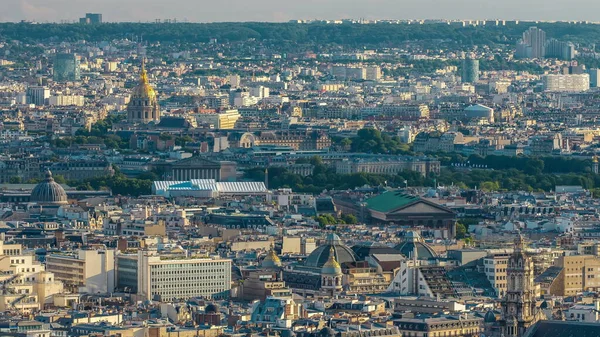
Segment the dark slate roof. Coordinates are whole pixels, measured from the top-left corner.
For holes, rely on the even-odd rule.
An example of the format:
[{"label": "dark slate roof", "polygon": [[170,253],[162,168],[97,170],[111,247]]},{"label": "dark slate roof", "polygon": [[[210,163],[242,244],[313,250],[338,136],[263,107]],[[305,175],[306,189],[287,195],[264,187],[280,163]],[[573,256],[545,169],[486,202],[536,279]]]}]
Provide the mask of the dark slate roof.
[{"label": "dark slate roof", "polygon": [[358,258],[359,260],[363,260],[370,255],[377,254],[398,254],[398,251],[393,248],[379,242],[364,242],[356,245],[352,247],[352,249]]},{"label": "dark slate roof", "polygon": [[547,269],[541,274],[535,278],[535,282],[539,283],[546,282],[550,282],[550,283],[559,275],[563,268],[558,266],[552,266]]},{"label": "dark slate roof", "polygon": [[188,128],[190,127],[190,123],[184,118],[178,117],[162,117],[158,125],[159,127],[176,128]]},{"label": "dark slate roof", "polygon": [[433,249],[427,244],[422,242],[405,242],[395,246],[394,248],[398,253],[398,251],[404,256],[412,258],[413,253],[416,247],[416,252],[417,256],[415,258],[422,260],[432,259],[437,257],[437,255]]},{"label": "dark slate roof", "polygon": [[333,202],[333,199],[329,197],[326,197],[322,198],[317,198],[315,203],[316,205],[317,212],[335,212],[335,206]]},{"label": "dark slate roof", "polygon": [[398,191],[387,191],[366,201],[368,208],[376,211],[383,212],[388,212],[396,209],[413,203],[421,199],[417,196],[408,195]]},{"label": "dark slate roof", "polygon": [[525,333],[524,337],[596,337],[600,336],[600,324],[596,323],[587,323],[567,321],[539,321],[537,324]]}]

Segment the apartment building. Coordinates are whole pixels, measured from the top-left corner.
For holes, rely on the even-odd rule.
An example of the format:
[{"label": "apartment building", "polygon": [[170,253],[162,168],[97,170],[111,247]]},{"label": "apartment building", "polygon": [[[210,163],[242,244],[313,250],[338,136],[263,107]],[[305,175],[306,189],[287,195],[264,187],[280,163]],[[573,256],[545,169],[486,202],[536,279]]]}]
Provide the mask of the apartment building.
[{"label": "apartment building", "polygon": [[484,272],[495,291],[497,296],[501,298],[505,296],[507,288],[507,266],[509,257],[513,253],[506,251],[500,252],[492,252],[483,260],[484,264]]},{"label": "apartment building", "polygon": [[[0,282],[2,289],[0,293],[0,311],[13,310],[17,310],[23,313],[27,313],[38,310],[43,309],[45,303],[53,303],[53,295],[58,294],[63,292],[63,284],[55,278],[54,274],[45,270],[44,266],[40,262],[36,260],[34,255],[0,255]],[[18,247],[19,252],[22,249]]]},{"label": "apartment building", "polygon": [[115,288],[115,250],[106,249],[104,250],[79,250],[73,253],[52,254],[47,256],[46,263],[47,270],[55,274],[57,280],[62,281],[66,287],[76,292],[94,294],[100,293],[104,294],[113,292]]}]

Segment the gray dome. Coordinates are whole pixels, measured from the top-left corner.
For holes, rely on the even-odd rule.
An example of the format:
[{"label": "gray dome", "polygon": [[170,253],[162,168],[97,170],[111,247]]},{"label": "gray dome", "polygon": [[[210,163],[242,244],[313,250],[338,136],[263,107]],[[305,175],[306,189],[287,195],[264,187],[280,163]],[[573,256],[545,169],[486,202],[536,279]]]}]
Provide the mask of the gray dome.
[{"label": "gray dome", "polygon": [[353,251],[343,243],[341,239],[335,234],[327,234],[326,243],[315,249],[307,258],[304,265],[308,267],[321,268],[325,265],[329,258],[330,252],[333,249],[335,260],[340,264],[357,262],[356,256]]},{"label": "gray dome", "polygon": [[356,244],[352,247],[352,251],[354,252],[358,259],[363,260],[369,256],[375,254],[398,254],[398,251],[391,247],[379,242],[364,242]]},{"label": "gray dome", "polygon": [[492,310],[490,310],[485,314],[484,318],[484,322],[487,323],[492,323],[496,322],[496,317]]},{"label": "gray dome", "polygon": [[218,307],[214,304],[210,303],[212,304],[208,304],[205,308],[205,313],[209,314],[210,313],[217,313],[218,311]]},{"label": "gray dome", "polygon": [[296,335],[294,331],[288,329],[280,331],[280,336],[283,337],[296,337]]},{"label": "gray dome", "polygon": [[331,328],[329,327],[325,327],[320,330],[319,335],[322,337],[332,337],[336,335],[335,331]]},{"label": "gray dome", "polygon": [[61,205],[68,203],[66,193],[63,188],[59,184],[55,182],[52,176],[52,174],[48,169],[45,180],[41,182],[33,189],[30,197],[30,201],[35,202],[40,204]]},{"label": "gray dome", "polygon": [[425,260],[435,258],[438,256],[433,249],[427,244],[423,240],[420,235],[415,232],[407,232],[405,236],[404,235],[405,241],[393,247],[403,255],[407,257],[413,257],[413,253],[414,253],[416,249],[416,259]]}]

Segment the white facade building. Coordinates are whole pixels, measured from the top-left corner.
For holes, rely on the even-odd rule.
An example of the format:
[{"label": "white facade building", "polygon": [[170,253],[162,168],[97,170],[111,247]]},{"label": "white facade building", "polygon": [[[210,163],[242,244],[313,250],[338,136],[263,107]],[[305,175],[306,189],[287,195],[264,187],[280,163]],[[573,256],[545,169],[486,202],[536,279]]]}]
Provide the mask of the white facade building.
[{"label": "white facade building", "polygon": [[138,251],[138,295],[140,299],[148,300],[159,299],[163,301],[171,301],[181,299],[187,299],[201,296],[207,298],[228,298],[231,287],[231,260],[216,258],[196,258],[159,256],[156,251]]},{"label": "white facade building", "polygon": [[54,106],[82,106],[86,103],[85,102],[84,96],[78,95],[54,95],[56,96],[51,96],[49,99],[49,105]]},{"label": "white facade building", "polygon": [[564,75],[552,74],[542,76],[542,81],[544,90],[549,91],[578,92],[585,91],[589,90],[590,86],[590,78],[589,74],[572,74]]}]

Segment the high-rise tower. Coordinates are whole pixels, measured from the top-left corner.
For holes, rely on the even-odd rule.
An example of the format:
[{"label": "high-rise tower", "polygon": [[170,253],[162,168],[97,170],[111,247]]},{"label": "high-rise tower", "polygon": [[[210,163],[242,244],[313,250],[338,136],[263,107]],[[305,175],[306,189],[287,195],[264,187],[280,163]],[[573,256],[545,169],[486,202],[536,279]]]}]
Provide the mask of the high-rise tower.
[{"label": "high-rise tower", "polygon": [[517,45],[517,51],[514,57],[521,58],[535,58],[539,59],[544,58],[545,54],[546,36],[544,31],[536,27],[531,27],[526,31],[524,32],[522,38]]},{"label": "high-rise tower", "polygon": [[462,64],[461,79],[463,83],[473,83],[479,81],[479,60],[469,56],[464,58]]},{"label": "high-rise tower", "polygon": [[160,112],[160,108],[158,102],[156,93],[148,82],[147,73],[145,67],[145,61],[142,59],[142,68],[139,83],[133,90],[131,96],[130,101],[127,107],[127,121],[132,124],[146,124],[152,122],[158,123],[161,117]]},{"label": "high-rise tower", "polygon": [[80,81],[80,62],[78,56],[74,54],[56,54],[53,70],[53,75],[54,81],[60,82],[67,81]]},{"label": "high-rise tower", "polygon": [[536,304],[534,281],[534,265],[532,259],[525,254],[523,237],[519,234],[515,242],[515,248],[514,252],[508,260],[507,269],[507,288],[506,295],[502,303],[502,319],[500,323],[502,327],[502,334],[506,337],[522,337],[527,329],[539,320],[540,314]]}]

